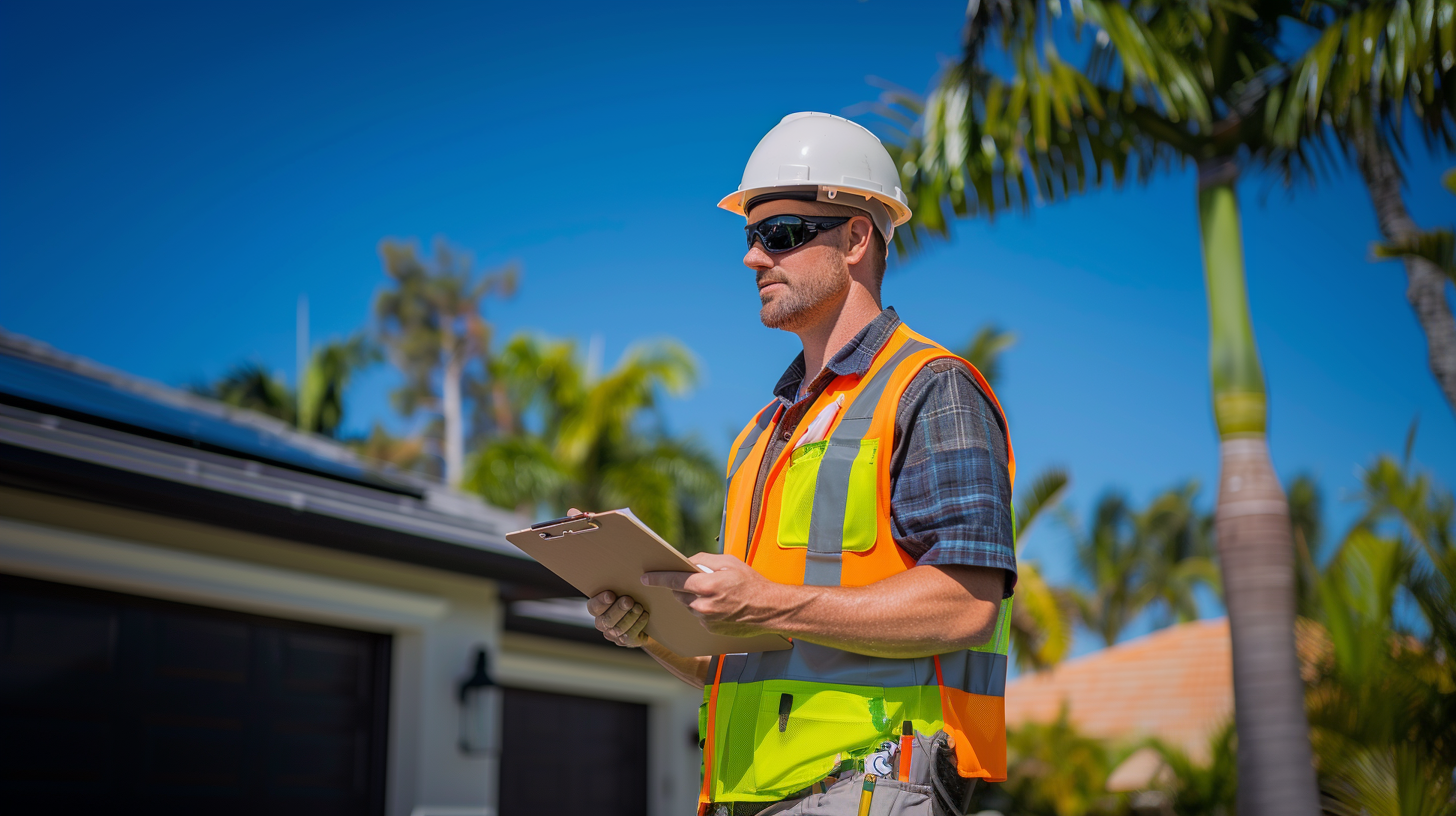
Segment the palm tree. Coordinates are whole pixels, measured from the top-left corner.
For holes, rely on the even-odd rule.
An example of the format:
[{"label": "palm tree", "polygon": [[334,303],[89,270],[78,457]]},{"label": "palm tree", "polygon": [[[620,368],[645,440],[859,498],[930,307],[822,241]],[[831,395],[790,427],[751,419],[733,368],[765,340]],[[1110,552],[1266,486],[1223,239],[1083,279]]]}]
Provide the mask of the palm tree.
[{"label": "palm tree", "polygon": [[[969,4],[962,61],[947,71],[939,87],[924,103],[893,91],[879,110],[903,126],[897,157],[918,221],[896,234],[902,252],[928,234],[947,235],[950,215],[987,214],[1070,197],[1092,186],[1120,184],[1130,176],[1144,181],[1169,165],[1192,162],[1198,169],[1197,199],[1211,330],[1210,359],[1214,416],[1222,442],[1217,535],[1234,649],[1242,813],[1315,814],[1318,809],[1294,640],[1294,560],[1287,506],[1272,466],[1265,437],[1267,412],[1265,383],[1252,329],[1245,284],[1236,184],[1244,169],[1279,168],[1289,179],[1310,173],[1322,145],[1308,128],[1291,136],[1274,128],[1282,102],[1307,89],[1282,58],[1281,24],[1307,24],[1299,3],[1078,0],[1065,20],[1061,4],[1024,0],[988,0]],[[1062,22],[1092,39],[1084,70],[1059,56],[1051,32]],[[1005,78],[988,68],[983,53],[994,36],[1011,70]]]},{"label": "palm tree", "polygon": [[[1308,696],[1321,782],[1334,814],[1456,814],[1456,790],[1450,770],[1456,766],[1456,705],[1450,691],[1456,684],[1456,551],[1452,496],[1435,491],[1425,476],[1412,473],[1408,463],[1382,456],[1365,474],[1362,495],[1365,510],[1318,577],[1315,614],[1322,645]],[[1415,611],[1402,603],[1403,596],[1416,600]]]},{"label": "palm tree", "polygon": [[1448,277],[1456,273],[1452,263],[1452,231],[1422,231],[1410,216],[1400,191],[1404,180],[1395,156],[1402,147],[1401,130],[1409,112],[1428,147],[1442,146],[1448,151],[1453,148],[1453,116],[1456,112],[1456,3],[1451,0],[1383,0],[1357,3],[1340,1],[1309,4],[1310,19],[1323,26],[1319,39],[1290,66],[1291,81],[1271,117],[1275,137],[1288,147],[1321,135],[1329,124],[1352,154],[1370,196],[1384,241],[1376,255],[1403,259],[1407,275],[1407,298],[1427,338],[1428,364],[1452,411],[1456,413],[1456,320],[1446,293]]},{"label": "palm tree", "polygon": [[597,509],[627,507],[668,541],[689,552],[705,549],[712,543],[722,502],[720,468],[695,442],[671,436],[655,413],[661,394],[682,394],[697,381],[697,364],[684,348],[668,340],[630,348],[614,368],[600,377],[590,378],[572,343],[521,335],[512,339],[491,362],[490,377],[499,399],[497,427],[509,428],[484,443],[471,463],[465,485],[496,505],[529,511],[542,504],[557,514],[572,506]]},{"label": "palm tree", "polygon": [[233,365],[222,377],[212,383],[195,384],[189,387],[193,393],[220,401],[232,406],[262,413],[292,424],[296,415],[296,403],[291,390],[284,379],[267,371],[260,363],[247,361]]},{"label": "palm tree", "polygon": [[214,383],[192,386],[194,392],[232,405],[272,416],[307,432],[336,437],[344,417],[344,392],[354,375],[376,361],[379,354],[364,337],[355,336],[344,340],[327,342],[313,352],[303,376],[301,400],[282,377],[271,374],[258,363],[248,362],[237,364]]},{"label": "palm tree", "polygon": [[341,341],[331,341],[314,350],[302,379],[297,425],[300,429],[329,436],[336,436],[344,418],[344,393],[354,376],[379,360],[379,352],[363,335],[357,335]]},{"label": "palm tree", "polygon": [[1451,273],[1437,260],[1443,254],[1449,265],[1451,253],[1451,231],[1422,232],[1406,208],[1401,192],[1403,179],[1393,152],[1384,140],[1370,134],[1355,139],[1357,163],[1375,209],[1378,225],[1386,243],[1377,249],[1377,254],[1402,259],[1407,275],[1407,298],[1427,339],[1428,364],[1452,412],[1456,414],[1456,319],[1446,292]]},{"label": "palm tree", "polygon": [[1323,544],[1323,495],[1316,480],[1310,474],[1300,474],[1291,481],[1287,489],[1293,539],[1296,551],[1296,606],[1298,615],[1308,618],[1313,617],[1317,611],[1316,585],[1319,579],[1319,569],[1318,562]]},{"label": "palm tree", "polygon": [[1211,557],[1210,519],[1195,509],[1196,486],[1191,484],[1159,494],[1142,512],[1135,509],[1123,496],[1112,492],[1101,497],[1093,509],[1091,524],[1083,532],[1069,516],[1068,523],[1073,530],[1075,559],[1092,588],[1074,595],[1083,623],[1108,646],[1115,644],[1129,624],[1146,610],[1154,612],[1154,625],[1196,619],[1195,591],[1198,584],[1217,586],[1217,578]]},{"label": "palm tree", "polygon": [[1016,335],[1002,329],[993,323],[987,323],[981,326],[959,355],[974,366],[994,389],[998,386],[1001,376],[1001,368],[1000,357],[1016,342]]},{"label": "palm tree", "polygon": [[1136,520],[1142,534],[1148,541],[1149,571],[1147,581],[1155,616],[1154,624],[1159,627],[1197,619],[1196,592],[1200,585],[1221,593],[1221,580],[1214,556],[1216,539],[1213,516],[1199,511],[1196,506],[1198,484],[1190,481],[1182,486],[1165,492],[1155,498]]},{"label": "palm tree", "polygon": [[379,246],[385,270],[394,287],[377,295],[374,307],[381,337],[407,382],[394,393],[397,406],[408,416],[423,408],[438,413],[443,419],[443,448],[446,482],[457,486],[464,477],[466,378],[482,366],[489,353],[490,327],[482,315],[483,302],[490,297],[509,297],[514,293],[519,275],[512,265],[477,277],[472,257],[451,248],[444,240],[436,241],[433,259],[422,259],[417,243],[386,240]]},{"label": "palm tree", "polygon": [[[1032,525],[1044,513],[1052,509],[1064,498],[1070,483],[1070,476],[1065,469],[1052,467],[1035,477],[1014,503],[1013,520],[1016,527],[1017,573],[1016,599],[1010,625],[1014,654],[1018,667],[1029,670],[1039,670],[1058,664],[1068,653],[1072,644],[1074,603],[1071,595],[1062,588],[1052,586],[1043,578],[1038,562],[1021,558],[1021,548]],[[1001,357],[1015,342],[1016,336],[993,323],[984,323],[958,354],[976,368],[993,388],[999,386],[1002,372]]]},{"label": "palm tree", "polygon": [[1075,597],[1064,589],[1050,585],[1043,577],[1038,562],[1021,558],[1021,547],[1033,523],[1045,512],[1051,509],[1064,497],[1070,482],[1070,475],[1061,468],[1051,468],[1038,475],[1015,503],[1013,517],[1016,525],[1017,577],[1016,598],[1010,623],[1013,649],[1018,666],[1023,669],[1038,670],[1053,666],[1065,658],[1072,644]]}]

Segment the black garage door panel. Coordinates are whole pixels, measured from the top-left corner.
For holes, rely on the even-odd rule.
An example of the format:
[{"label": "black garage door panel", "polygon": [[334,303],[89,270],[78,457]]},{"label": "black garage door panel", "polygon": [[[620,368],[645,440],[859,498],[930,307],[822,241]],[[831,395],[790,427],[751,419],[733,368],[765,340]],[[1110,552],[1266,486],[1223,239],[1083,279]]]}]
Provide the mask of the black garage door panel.
[{"label": "black garage door panel", "polygon": [[503,741],[500,771],[500,816],[550,816],[556,814],[589,814],[593,816],[642,816],[647,810],[647,706],[636,704],[513,688],[504,689]]},{"label": "black garage door panel", "polygon": [[389,637],[234,613],[0,575],[0,801],[17,812],[96,814],[382,814],[386,734]]}]

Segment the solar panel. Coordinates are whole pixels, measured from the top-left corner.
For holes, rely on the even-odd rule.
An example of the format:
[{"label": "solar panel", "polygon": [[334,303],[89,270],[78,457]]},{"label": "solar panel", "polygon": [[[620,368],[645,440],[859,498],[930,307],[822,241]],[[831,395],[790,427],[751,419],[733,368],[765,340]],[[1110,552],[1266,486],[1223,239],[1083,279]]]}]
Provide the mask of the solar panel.
[{"label": "solar panel", "polygon": [[366,467],[332,443],[269,427],[270,423],[257,416],[240,415],[242,410],[204,403],[202,399],[137,380],[112,382],[27,357],[15,356],[0,347],[0,402],[32,402],[31,408],[98,420],[156,437],[184,441],[203,448],[229,453],[294,469],[418,497],[423,491],[400,480],[394,480]]}]

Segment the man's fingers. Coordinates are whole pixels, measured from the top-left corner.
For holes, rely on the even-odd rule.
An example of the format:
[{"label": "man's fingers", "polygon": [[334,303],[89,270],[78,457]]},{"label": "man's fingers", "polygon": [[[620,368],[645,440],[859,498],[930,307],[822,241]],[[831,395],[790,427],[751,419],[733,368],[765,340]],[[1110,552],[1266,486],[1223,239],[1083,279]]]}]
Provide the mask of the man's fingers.
[{"label": "man's fingers", "polygon": [[645,629],[649,621],[649,615],[644,611],[630,627],[624,635],[624,640],[629,643],[640,637]]},{"label": "man's fingers", "polygon": [[633,609],[635,602],[630,596],[620,596],[612,606],[598,617],[602,619],[608,627],[617,627],[622,618]]},{"label": "man's fingers", "polygon": [[701,552],[688,557],[691,562],[698,565],[706,566],[710,569],[715,570],[737,566],[745,566],[744,562],[734,556],[724,554]]},{"label": "man's fingers", "polygon": [[645,610],[640,604],[635,604],[632,608],[613,624],[613,630],[625,634],[637,621],[643,614]]},{"label": "man's fingers", "polygon": [[694,573],[675,571],[645,572],[641,577],[641,583],[647,586],[668,588],[677,591],[685,591],[687,580],[693,577]]},{"label": "man's fingers", "polygon": [[601,614],[607,609],[618,599],[614,592],[608,590],[600,593],[594,596],[588,600],[587,607],[588,612],[595,617]]},{"label": "man's fingers", "polygon": [[693,602],[697,600],[699,596],[688,592],[674,591],[674,596],[677,601],[682,604],[690,607]]}]

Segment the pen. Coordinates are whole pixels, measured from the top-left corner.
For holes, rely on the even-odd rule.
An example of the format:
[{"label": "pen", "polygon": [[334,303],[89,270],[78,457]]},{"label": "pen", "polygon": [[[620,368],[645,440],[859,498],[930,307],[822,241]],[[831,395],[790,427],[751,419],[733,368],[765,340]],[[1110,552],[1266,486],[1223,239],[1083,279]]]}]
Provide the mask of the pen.
[{"label": "pen", "polygon": [[858,816],[868,816],[871,806],[874,789],[877,781],[877,776],[873,774],[866,774],[863,784],[858,811]]},{"label": "pen", "polygon": [[911,763],[913,748],[913,723],[907,720],[902,722],[902,731],[900,751],[900,764],[898,778],[900,782],[908,782],[910,777]]}]

